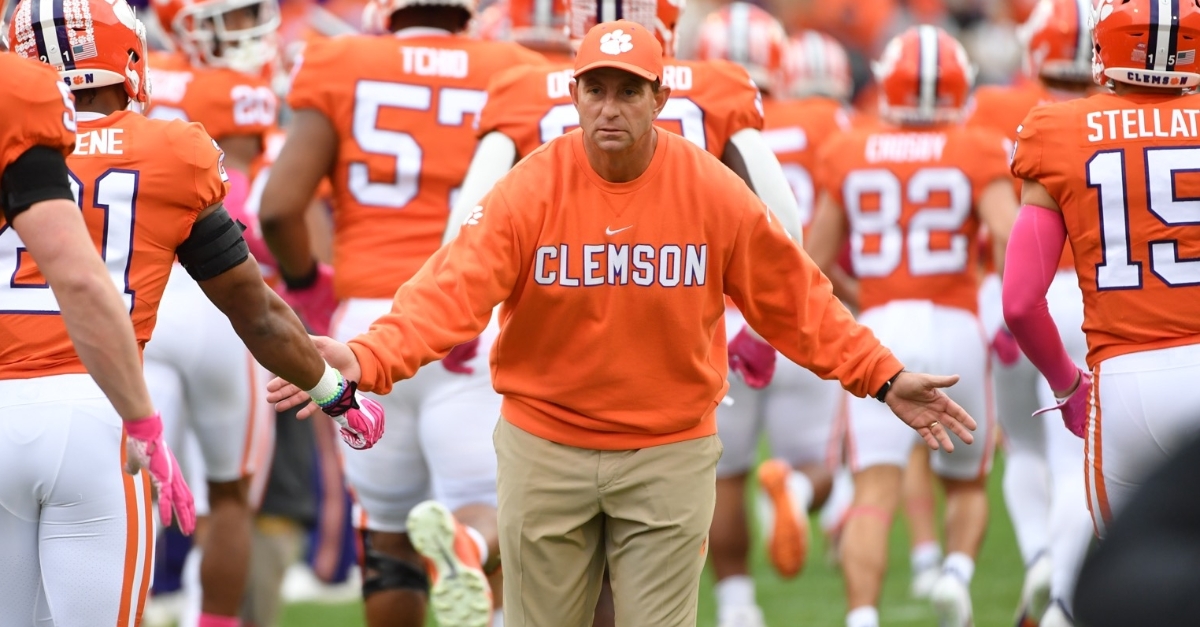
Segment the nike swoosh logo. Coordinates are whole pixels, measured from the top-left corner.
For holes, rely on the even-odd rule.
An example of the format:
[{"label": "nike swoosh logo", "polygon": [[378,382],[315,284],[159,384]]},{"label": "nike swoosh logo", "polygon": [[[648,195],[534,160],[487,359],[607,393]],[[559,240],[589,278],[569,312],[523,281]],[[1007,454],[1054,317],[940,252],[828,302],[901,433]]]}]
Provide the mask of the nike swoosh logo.
[{"label": "nike swoosh logo", "polygon": [[606,235],[611,236],[621,232],[630,228],[632,228],[632,225],[614,230],[610,228],[606,228]]}]

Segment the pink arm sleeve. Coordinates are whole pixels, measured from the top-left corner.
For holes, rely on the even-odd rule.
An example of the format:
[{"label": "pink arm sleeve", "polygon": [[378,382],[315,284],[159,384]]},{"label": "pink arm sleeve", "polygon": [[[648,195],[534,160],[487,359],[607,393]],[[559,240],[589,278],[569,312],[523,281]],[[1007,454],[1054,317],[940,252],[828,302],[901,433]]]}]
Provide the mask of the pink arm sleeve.
[{"label": "pink arm sleeve", "polygon": [[1068,355],[1048,310],[1046,294],[1057,270],[1066,236],[1066,228],[1061,214],[1039,206],[1025,205],[1020,210],[1007,247],[1003,280],[1003,310],[1006,323],[1024,353],[1046,378],[1054,391],[1068,390],[1075,382],[1077,368]]}]

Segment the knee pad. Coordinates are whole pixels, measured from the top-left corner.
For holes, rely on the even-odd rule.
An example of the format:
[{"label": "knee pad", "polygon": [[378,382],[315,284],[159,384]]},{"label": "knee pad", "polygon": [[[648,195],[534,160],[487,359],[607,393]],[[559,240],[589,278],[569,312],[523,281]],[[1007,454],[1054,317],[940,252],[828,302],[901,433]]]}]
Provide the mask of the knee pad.
[{"label": "knee pad", "polygon": [[364,600],[375,593],[391,590],[410,590],[428,593],[429,587],[428,577],[423,566],[387,555],[371,548],[364,531],[363,545],[364,551],[362,592]]}]

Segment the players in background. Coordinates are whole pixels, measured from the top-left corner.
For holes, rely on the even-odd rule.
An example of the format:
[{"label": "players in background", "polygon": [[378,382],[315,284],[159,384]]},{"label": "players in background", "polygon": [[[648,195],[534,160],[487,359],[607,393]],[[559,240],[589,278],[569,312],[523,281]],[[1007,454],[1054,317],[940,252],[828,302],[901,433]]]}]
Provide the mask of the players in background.
[{"label": "players in background", "polygon": [[[1200,36],[1200,9],[1194,3],[1139,0],[1117,3],[1099,2],[1093,15],[1093,79],[1111,91],[1033,109],[1018,128],[1011,172],[1022,181],[1022,209],[1012,236],[1003,288],[1004,317],[1021,348],[1048,381],[1067,427],[1084,442],[1085,491],[1097,534],[1102,538],[1113,514],[1119,513],[1148,474],[1186,444],[1199,428],[1200,391],[1195,384],[1200,368],[1200,319],[1194,314],[1200,304],[1200,264],[1195,261],[1200,244],[1195,227],[1200,210],[1200,182],[1195,173],[1200,136],[1194,123],[1200,97],[1187,92],[1200,85],[1195,46]],[[1047,296],[1059,281],[1059,259],[1068,237],[1083,298],[1083,329],[1087,342],[1086,371],[1077,365],[1059,334]]]},{"label": "players in background", "polygon": [[[759,496],[770,562],[784,578],[794,577],[804,568],[809,542],[808,511],[823,504],[832,487],[833,427],[843,397],[837,383],[824,381],[789,360],[777,360],[773,349],[759,341],[736,308],[729,304],[725,315],[731,355],[751,350],[762,357],[755,363],[732,359],[728,396],[733,402],[718,409],[718,430],[726,449],[717,466],[717,498],[710,539],[710,553],[716,580],[718,626],[763,626],[764,622],[749,572],[749,535],[744,504],[747,475],[755,460],[760,437],[766,433],[773,459],[765,461],[756,471],[763,494]],[[708,15],[698,33],[697,56],[700,60],[731,60],[744,68],[762,91],[765,122],[763,137],[777,155],[799,206],[802,229],[811,221],[814,197],[812,178],[816,152],[827,137],[850,124],[843,104],[850,86],[844,51],[832,39],[816,33],[804,33],[793,49],[781,25],[766,11],[748,3],[736,2]],[[755,370],[757,364],[767,364],[767,371]]]},{"label": "players in background", "polygon": [[[239,230],[221,204],[226,190],[221,150],[198,124],[150,120],[128,109],[132,103],[147,103],[145,30],[124,0],[55,0],[50,3],[23,2],[17,6],[10,35],[15,54],[40,59],[56,68],[75,92],[78,109],[78,144],[67,161],[72,188],[113,280],[123,288],[123,299],[139,342],[145,344],[153,330],[158,305],[176,256],[213,302],[228,316],[239,336],[264,364],[314,389],[327,412],[355,425],[355,440],[368,447],[382,431],[383,416],[367,402],[371,415],[359,410],[350,385],[315,352],[296,316],[262,281]],[[24,267],[18,254],[4,299],[13,318],[4,325],[23,341],[8,343],[16,351],[36,349],[38,354],[13,366],[12,373],[47,371],[52,374],[77,373],[73,350],[64,333],[45,332],[45,312],[56,310],[55,299],[35,269]],[[114,534],[113,517],[76,508],[97,523],[92,535],[112,553],[91,563],[98,568],[107,563],[130,564],[125,577],[113,577],[113,586],[123,585],[123,598],[105,599],[114,607],[90,608],[88,599],[73,595],[55,624],[96,624],[96,616],[112,612],[111,620],[136,622],[147,586],[152,547],[127,544],[137,552],[122,559],[113,545],[150,533],[149,513],[130,503],[139,520],[125,532]],[[86,389],[69,380],[53,391],[60,398],[86,398]],[[156,420],[138,429],[152,437],[140,436],[127,425],[131,438],[161,440],[161,424]],[[58,484],[78,494],[103,488]],[[126,481],[125,494],[135,493],[139,487]],[[164,523],[170,523],[170,508],[161,508]],[[184,531],[190,531],[191,520],[184,520]],[[170,489],[161,495],[169,501]]]},{"label": "players in background", "polygon": [[[762,110],[759,92],[745,71],[731,62],[698,62],[673,59],[665,66],[663,84],[671,87],[671,98],[655,124],[680,135],[718,157],[750,185],[798,241],[801,237],[795,199],[772,152],[762,139]],[[573,70],[570,60],[557,65],[515,68],[501,74],[489,85],[487,99],[478,126],[480,141],[449,222],[444,241],[451,241],[483,195],[519,160],[544,143],[578,126],[578,114],[567,91]],[[667,57],[673,56],[676,24],[680,12],[679,3],[671,0],[580,0],[570,3],[567,19],[571,40],[578,43],[599,17],[608,22],[624,15],[646,20],[645,26],[657,34]],[[521,11],[521,4],[513,4],[511,11]]]},{"label": "players in background", "polygon": [[[39,616],[65,627],[129,621],[142,604],[152,550],[151,481],[158,484],[161,514],[170,521],[173,509],[185,531],[194,523],[191,495],[161,434],[161,423],[142,376],[139,350],[124,300],[96,249],[72,192],[65,157],[75,148],[77,123],[72,95],[55,70],[7,52],[7,28],[0,10],[0,88],[6,93],[0,125],[0,208],[5,216],[0,261],[15,280],[20,261],[37,265],[24,268],[26,276],[40,274],[44,281],[36,311],[19,311],[24,295],[14,297],[11,286],[0,291],[0,305],[4,310],[0,381],[5,401],[0,416],[0,470],[5,477],[0,518],[5,540],[0,555],[0,623],[22,625]],[[149,459],[128,459],[127,454],[139,448]],[[44,525],[57,530],[52,534],[40,533]]]},{"label": "players in background", "polygon": [[552,64],[570,62],[573,56],[567,34],[566,16],[567,0],[499,0],[486,7],[473,21],[472,35],[478,38],[493,41],[511,41],[543,54]]},{"label": "players in background", "polygon": [[[146,374],[157,403],[163,410],[168,440],[181,449],[187,432],[196,438],[202,458],[184,460],[191,476],[204,476],[208,490],[198,492],[199,529],[184,572],[185,605],[180,621],[183,627],[228,621],[240,614],[247,579],[254,508],[248,496],[252,473],[266,470],[273,413],[261,394],[264,377],[223,314],[208,299],[179,263],[175,264],[159,309],[157,337],[146,348]],[[151,54],[148,76],[154,87],[154,101],[144,110],[148,118],[199,122],[221,146],[229,184],[224,206],[233,219],[250,224],[244,211],[252,164],[262,152],[264,136],[276,123],[277,101],[266,75],[275,56],[273,36],[280,20],[276,0],[169,0],[151,5],[178,52]],[[261,247],[255,257],[263,258]]]},{"label": "players in background", "polygon": [[[1055,404],[1049,386],[1019,350],[1002,320],[1000,277],[994,274],[986,279],[981,294],[981,319],[999,358],[994,370],[998,415],[1004,436],[1006,459],[1003,486],[1005,499],[1027,572],[1018,611],[1020,625],[1068,626],[1075,579],[1091,534],[1082,475],[1083,451],[1078,440],[1054,418],[1031,417],[1038,408]],[[1018,33],[1025,48],[1024,74],[1030,79],[1013,87],[983,87],[975,95],[975,109],[968,124],[996,129],[1015,142],[1020,121],[1035,106],[1078,98],[1096,89],[1092,79],[1091,4],[1085,0],[1040,0]],[[1069,355],[1077,365],[1084,366],[1087,348],[1082,329],[1083,301],[1069,248],[1061,259],[1048,295],[1050,313],[1064,334]],[[1013,180],[1019,195],[1020,180]]]},{"label": "players in background", "polygon": [[[331,336],[344,341],[366,330],[370,322],[390,310],[392,296],[441,244],[451,205],[476,145],[472,124],[484,101],[487,82],[499,70],[528,63],[543,63],[545,58],[514,44],[471,40],[461,35],[475,11],[474,0],[371,0],[363,15],[372,31],[393,36],[350,36],[309,43],[295,72],[289,103],[295,112],[288,139],[267,181],[259,214],[264,235],[277,259],[288,299],[315,329],[328,328]],[[371,627],[424,625],[427,594],[439,623],[445,627],[487,625],[493,604],[485,573],[500,577],[495,515],[496,462],[491,437],[499,412],[500,398],[492,389],[486,355],[478,355],[478,340],[456,347],[437,368],[429,368],[379,399],[392,418],[391,435],[380,447],[346,459],[346,472],[361,511],[358,522],[365,536],[364,589],[366,620]],[[332,179],[334,200],[333,269],[315,262],[303,216],[318,184],[327,175]],[[333,326],[329,318],[334,296],[343,301]],[[497,332],[494,323],[481,338],[489,347]]]},{"label": "players in background", "polygon": [[[977,319],[976,234],[982,222],[993,233],[994,253],[999,266],[1017,205],[1007,173],[1003,137],[993,132],[961,126],[974,73],[963,49],[952,37],[933,25],[908,29],[890,42],[874,68],[880,86],[882,127],[857,129],[826,141],[819,157],[818,181],[822,192],[808,247],[814,260],[826,269],[834,263],[839,246],[849,237],[854,271],[859,283],[860,321],[897,350],[907,363],[959,374],[961,379],[948,393],[972,415],[991,415],[987,369],[988,349]],[[888,555],[888,533],[901,489],[901,474],[914,442],[909,435],[892,429],[877,405],[850,400],[848,445],[856,495],[844,527],[841,548],[848,603],[847,627],[875,627],[880,623],[877,608]],[[966,627],[973,621],[969,588],[988,516],[985,482],[991,459],[995,428],[981,420],[976,444],[957,448],[953,455],[937,452],[930,463],[946,490],[947,556],[931,595],[941,626]]]}]

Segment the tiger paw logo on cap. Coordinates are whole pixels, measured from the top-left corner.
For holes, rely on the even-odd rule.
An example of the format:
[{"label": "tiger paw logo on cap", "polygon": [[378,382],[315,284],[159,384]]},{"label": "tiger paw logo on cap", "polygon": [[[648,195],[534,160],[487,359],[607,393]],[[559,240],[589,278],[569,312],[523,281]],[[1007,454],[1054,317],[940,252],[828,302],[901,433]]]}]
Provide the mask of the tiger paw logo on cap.
[{"label": "tiger paw logo on cap", "polygon": [[632,36],[626,33],[621,29],[616,29],[609,33],[604,34],[600,41],[600,51],[610,55],[617,55],[632,50],[633,46],[632,41]]}]

